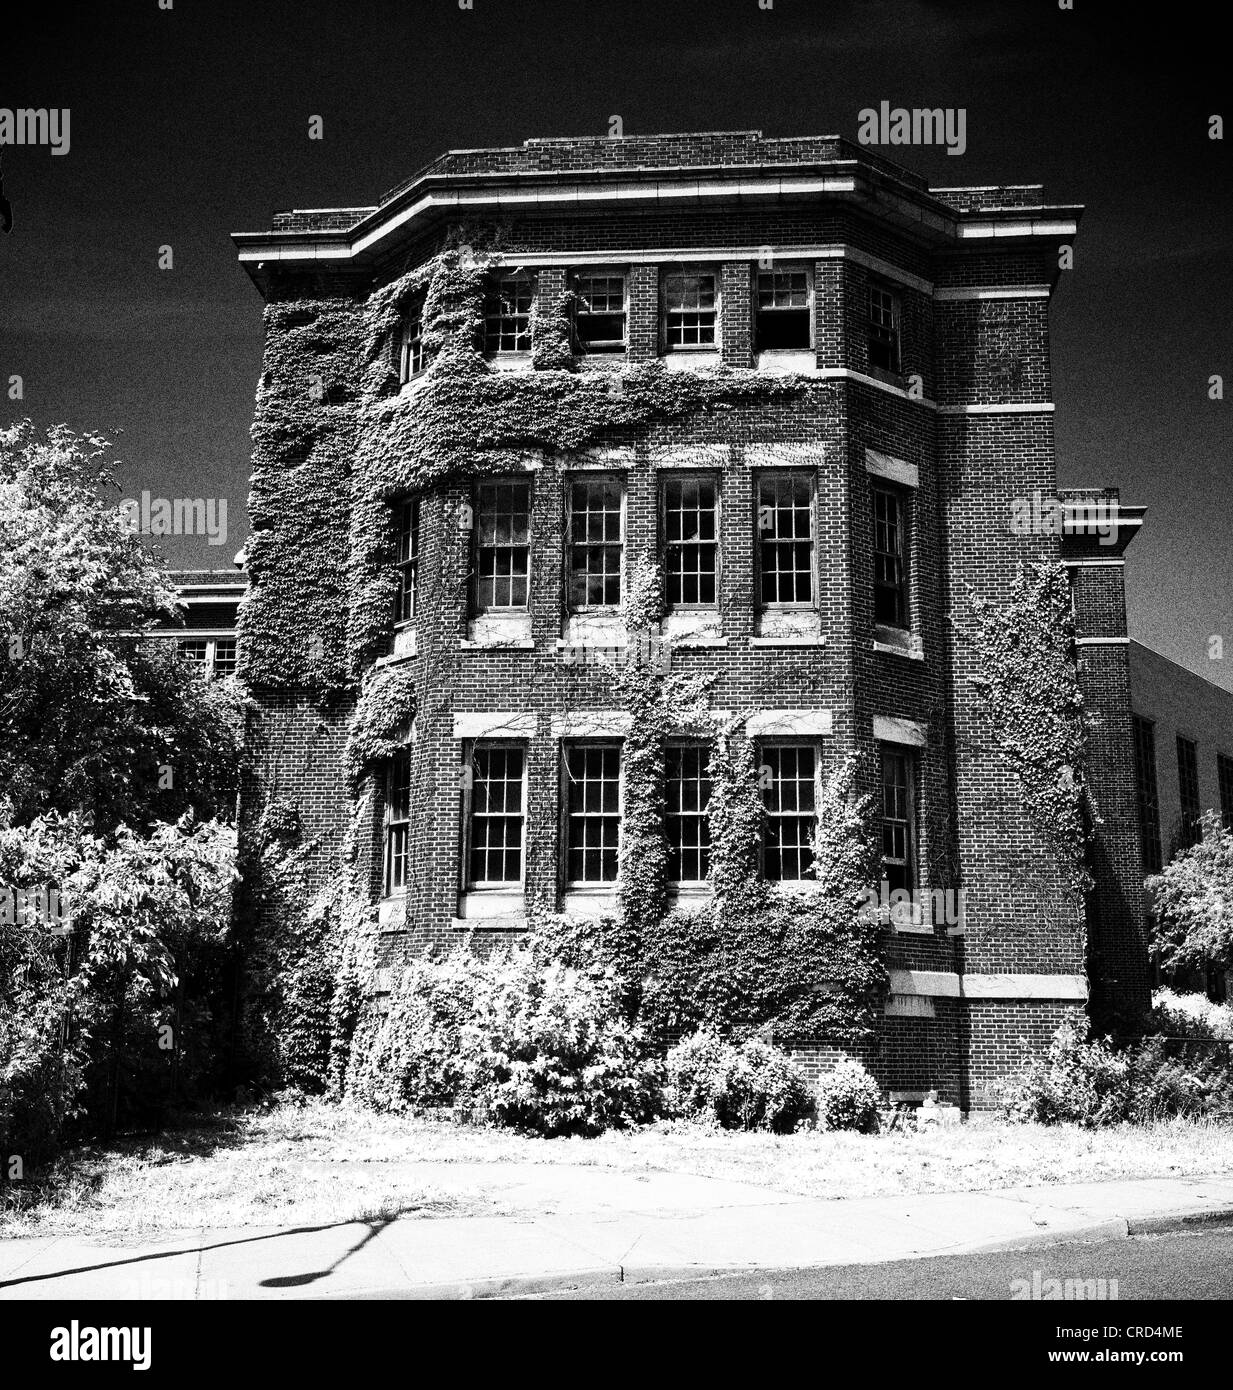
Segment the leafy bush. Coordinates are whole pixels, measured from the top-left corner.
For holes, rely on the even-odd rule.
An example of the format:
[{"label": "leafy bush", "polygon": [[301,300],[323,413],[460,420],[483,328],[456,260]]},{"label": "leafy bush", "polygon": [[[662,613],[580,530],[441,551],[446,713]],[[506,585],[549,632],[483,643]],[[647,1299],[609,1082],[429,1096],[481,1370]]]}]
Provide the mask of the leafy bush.
[{"label": "leafy bush", "polygon": [[496,1123],[544,1134],[591,1133],[653,1120],[660,1106],[661,1066],[647,1055],[642,1033],[622,1019],[612,979],[559,963],[545,963],[527,948],[496,952],[484,959],[462,946],[443,958],[421,957],[406,969],[383,1017],[370,1017],[357,1029],[347,1080],[348,1093],[378,1109],[403,1110],[445,1105],[463,1106],[485,1112]]},{"label": "leafy bush", "polygon": [[1180,1056],[1170,1055],[1172,1044],[1159,1037],[1149,1037],[1133,1050],[1131,1061],[1131,1098],[1128,1118],[1140,1123],[1176,1117],[1196,1119],[1204,1118],[1227,1122],[1233,1121],[1233,1073],[1223,1052],[1183,1050]]},{"label": "leafy bush", "polygon": [[737,1046],[723,1041],[713,1032],[704,1030],[682,1041],[667,1054],[670,1107],[681,1116],[707,1118],[724,1127],[790,1133],[812,1108],[807,1082],[785,1052],[760,1038],[750,1038]]},{"label": "leafy bush", "polygon": [[529,952],[517,951],[490,958],[471,1018],[462,1029],[462,1067],[465,1077],[464,1090],[499,1123],[548,1135],[596,1132],[650,1121],[660,1109],[661,1065],[646,1056],[642,1031],[620,1019],[613,986],[559,964],[540,966]]},{"label": "leafy bush", "polygon": [[878,1127],[878,1106],[882,1096],[877,1083],[860,1062],[845,1057],[818,1083],[817,1098],[819,1120],[828,1130],[853,1130],[863,1133],[873,1132]]},{"label": "leafy bush", "polygon": [[1149,1036],[1119,1051],[1108,1038],[1085,1040],[1079,1024],[1070,1020],[1057,1030],[1044,1056],[1027,1059],[1019,1073],[995,1089],[999,1107],[1010,1119],[1051,1124],[1072,1122],[1091,1129],[1123,1122],[1140,1123],[1175,1117],[1233,1120],[1233,1070],[1225,1053],[1213,1049],[1193,1053],[1160,1036]]},{"label": "leafy bush", "polygon": [[1177,993],[1167,988],[1160,988],[1153,994],[1153,1030],[1175,1037],[1206,1039],[1233,1040],[1233,1006],[1217,1004],[1200,993]]},{"label": "leafy bush", "polygon": [[1073,1123],[1092,1128],[1115,1123],[1127,1117],[1130,1107],[1131,1085],[1129,1058],[1115,1054],[1108,1040],[1085,1041],[1081,1025],[1069,1019],[1057,1029],[1044,1056],[1027,1059],[1018,1074],[1001,1083],[996,1089],[998,1107],[1012,1120],[1049,1124]]}]

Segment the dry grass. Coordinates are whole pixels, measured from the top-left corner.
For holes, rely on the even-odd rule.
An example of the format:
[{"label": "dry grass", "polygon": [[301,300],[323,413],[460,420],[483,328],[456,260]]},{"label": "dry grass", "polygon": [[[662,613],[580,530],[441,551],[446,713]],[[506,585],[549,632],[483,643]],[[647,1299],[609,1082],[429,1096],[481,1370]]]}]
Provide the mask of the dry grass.
[{"label": "dry grass", "polygon": [[929,1192],[947,1192],[1137,1177],[1190,1177],[1233,1172],[1233,1145],[1228,1128],[1184,1122],[1096,1131],[1004,1123],[981,1116],[955,1129],[873,1136],[809,1131],[790,1136],[734,1133],[667,1125],[592,1139],[543,1140],[504,1131],[382,1116],[316,1102],[243,1111],[225,1110],[194,1128],[124,1142],[109,1150],[79,1149],[21,1209],[0,1214],[0,1235],[67,1234],[135,1238],[188,1229],[336,1223],[397,1214],[422,1217],[536,1210],[545,1188],[543,1165],[606,1170],[636,1175],[660,1171],[732,1180],[823,1199]]}]

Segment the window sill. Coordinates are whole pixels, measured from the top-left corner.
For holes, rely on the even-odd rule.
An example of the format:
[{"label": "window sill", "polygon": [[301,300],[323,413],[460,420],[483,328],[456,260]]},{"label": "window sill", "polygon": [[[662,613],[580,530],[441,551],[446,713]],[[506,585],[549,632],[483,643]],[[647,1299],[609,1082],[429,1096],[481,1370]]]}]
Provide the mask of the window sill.
[{"label": "window sill", "polygon": [[798,349],[769,349],[757,354],[755,358],[756,370],[769,374],[816,374],[818,370],[816,351],[812,347]]},{"label": "window sill", "polygon": [[616,885],[609,886],[597,885],[583,889],[575,888],[567,889],[562,896],[561,911],[563,915],[578,917],[598,917],[616,910],[620,904]]},{"label": "window sill", "polygon": [[875,652],[899,656],[910,660],[921,661],[925,660],[921,638],[915,633],[877,627],[875,631],[873,646]]},{"label": "window sill", "polygon": [[820,612],[812,606],[790,607],[771,606],[762,609],[756,616],[756,631],[753,637],[760,641],[781,641],[785,640],[815,642],[823,638]]},{"label": "window sill", "polygon": [[450,923],[451,929],[457,931],[472,931],[476,930],[493,931],[526,931],[528,927],[528,920],[526,916],[509,915],[496,917],[474,917],[464,918],[452,917]]},{"label": "window sill", "polygon": [[673,348],[663,353],[660,358],[667,370],[687,370],[692,371],[719,366],[721,362],[721,354],[717,348]]},{"label": "window sill", "polygon": [[498,372],[511,372],[530,371],[532,367],[532,353],[528,352],[502,352],[489,355],[485,359],[492,370]]},{"label": "window sill", "polygon": [[698,634],[672,639],[670,643],[671,649],[675,651],[686,650],[703,650],[713,648],[725,648],[729,646],[729,638],[721,635]]},{"label": "window sill", "polygon": [[400,396],[414,396],[426,384],[428,377],[427,368],[416,375],[401,383],[399,390]]},{"label": "window sill", "polygon": [[460,650],[467,651],[520,650],[533,650],[535,645],[534,640],[529,638],[502,637],[498,635],[492,635],[477,639],[462,639],[459,644]]},{"label": "window sill", "polygon": [[749,642],[750,647],[825,647],[829,639],[823,635],[813,636],[801,635],[799,636],[765,637],[750,637]]}]

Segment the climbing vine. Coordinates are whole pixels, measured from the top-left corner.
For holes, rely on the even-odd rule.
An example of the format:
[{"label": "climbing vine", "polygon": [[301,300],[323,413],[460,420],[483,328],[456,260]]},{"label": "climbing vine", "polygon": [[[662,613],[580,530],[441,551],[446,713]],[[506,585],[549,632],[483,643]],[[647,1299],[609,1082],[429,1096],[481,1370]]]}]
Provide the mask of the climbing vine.
[{"label": "climbing vine", "polygon": [[1085,710],[1074,657],[1074,628],[1069,579],[1064,565],[1020,566],[1009,598],[1002,604],[971,592],[972,619],[967,631],[978,673],[970,679],[984,714],[986,732],[1003,764],[1014,773],[1026,812],[1037,830],[1054,851],[1067,889],[1079,896],[1092,885],[1085,858],[1092,828],[1097,819],[1087,772]]}]

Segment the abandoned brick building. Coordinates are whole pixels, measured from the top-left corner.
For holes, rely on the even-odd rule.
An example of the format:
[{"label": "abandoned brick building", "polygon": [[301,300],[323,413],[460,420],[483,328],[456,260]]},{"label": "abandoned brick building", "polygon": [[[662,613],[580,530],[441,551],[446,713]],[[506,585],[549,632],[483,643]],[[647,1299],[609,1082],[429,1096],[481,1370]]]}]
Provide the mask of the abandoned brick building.
[{"label": "abandoned brick building", "polygon": [[[1015,502],[1058,496],[1047,312],[1082,210],[1045,204],[1039,185],[941,188],[839,137],[778,139],[732,133],[543,140],[443,155],[372,206],[276,213],[271,230],[235,235],[240,260],[267,303],[265,357],[253,433],[251,588],[239,611],[240,670],[258,705],[242,825],[252,829],[273,798],[294,805],[313,844],[309,889],[326,881],[350,836],[377,905],[387,968],[424,946],[524,932],[538,910],[593,915],[614,909],[623,830],[623,749],[632,717],[613,696],[615,663],[642,660],[712,677],[712,704],[755,744],[765,805],[761,873],[808,886],[818,780],[845,755],[863,752],[880,809],[884,875],[892,887],[963,890],[964,925],[928,920],[885,932],[891,985],[865,1056],[887,1089],[980,1105],[982,1084],[1018,1060],[1021,1038],[1041,1045],[1069,1013],[1143,1003],[1148,985],[1128,684],[1122,555],[1142,516],[1107,492],[1065,494],[1062,527],[1013,528]],[[963,624],[974,594],[1002,601],[1021,562],[1065,562],[1072,578],[1080,688],[1093,722],[1089,779],[1100,810],[1086,901],[1067,894],[1011,775],[981,736]],[[437,411],[428,393],[446,355],[418,271],[446,251],[485,266],[474,337],[480,373],[501,375],[513,422],[470,477],[421,465],[412,489],[372,481],[397,475],[397,430]],[[664,821],[670,897],[684,902],[708,891],[708,749],[686,730],[668,743]],[[416,713],[389,759],[348,783],[346,748],[359,692],[374,673],[402,668],[417,690]],[[549,447],[518,423],[519,393],[568,376],[568,391],[630,407]],[[626,606],[638,564],[650,560],[661,578],[653,640],[627,646]],[[791,1040],[818,1067],[836,1054],[826,1039]],[[650,363],[666,406],[638,416]],[[1099,538],[1082,521],[1094,503],[1115,517]]]}]

